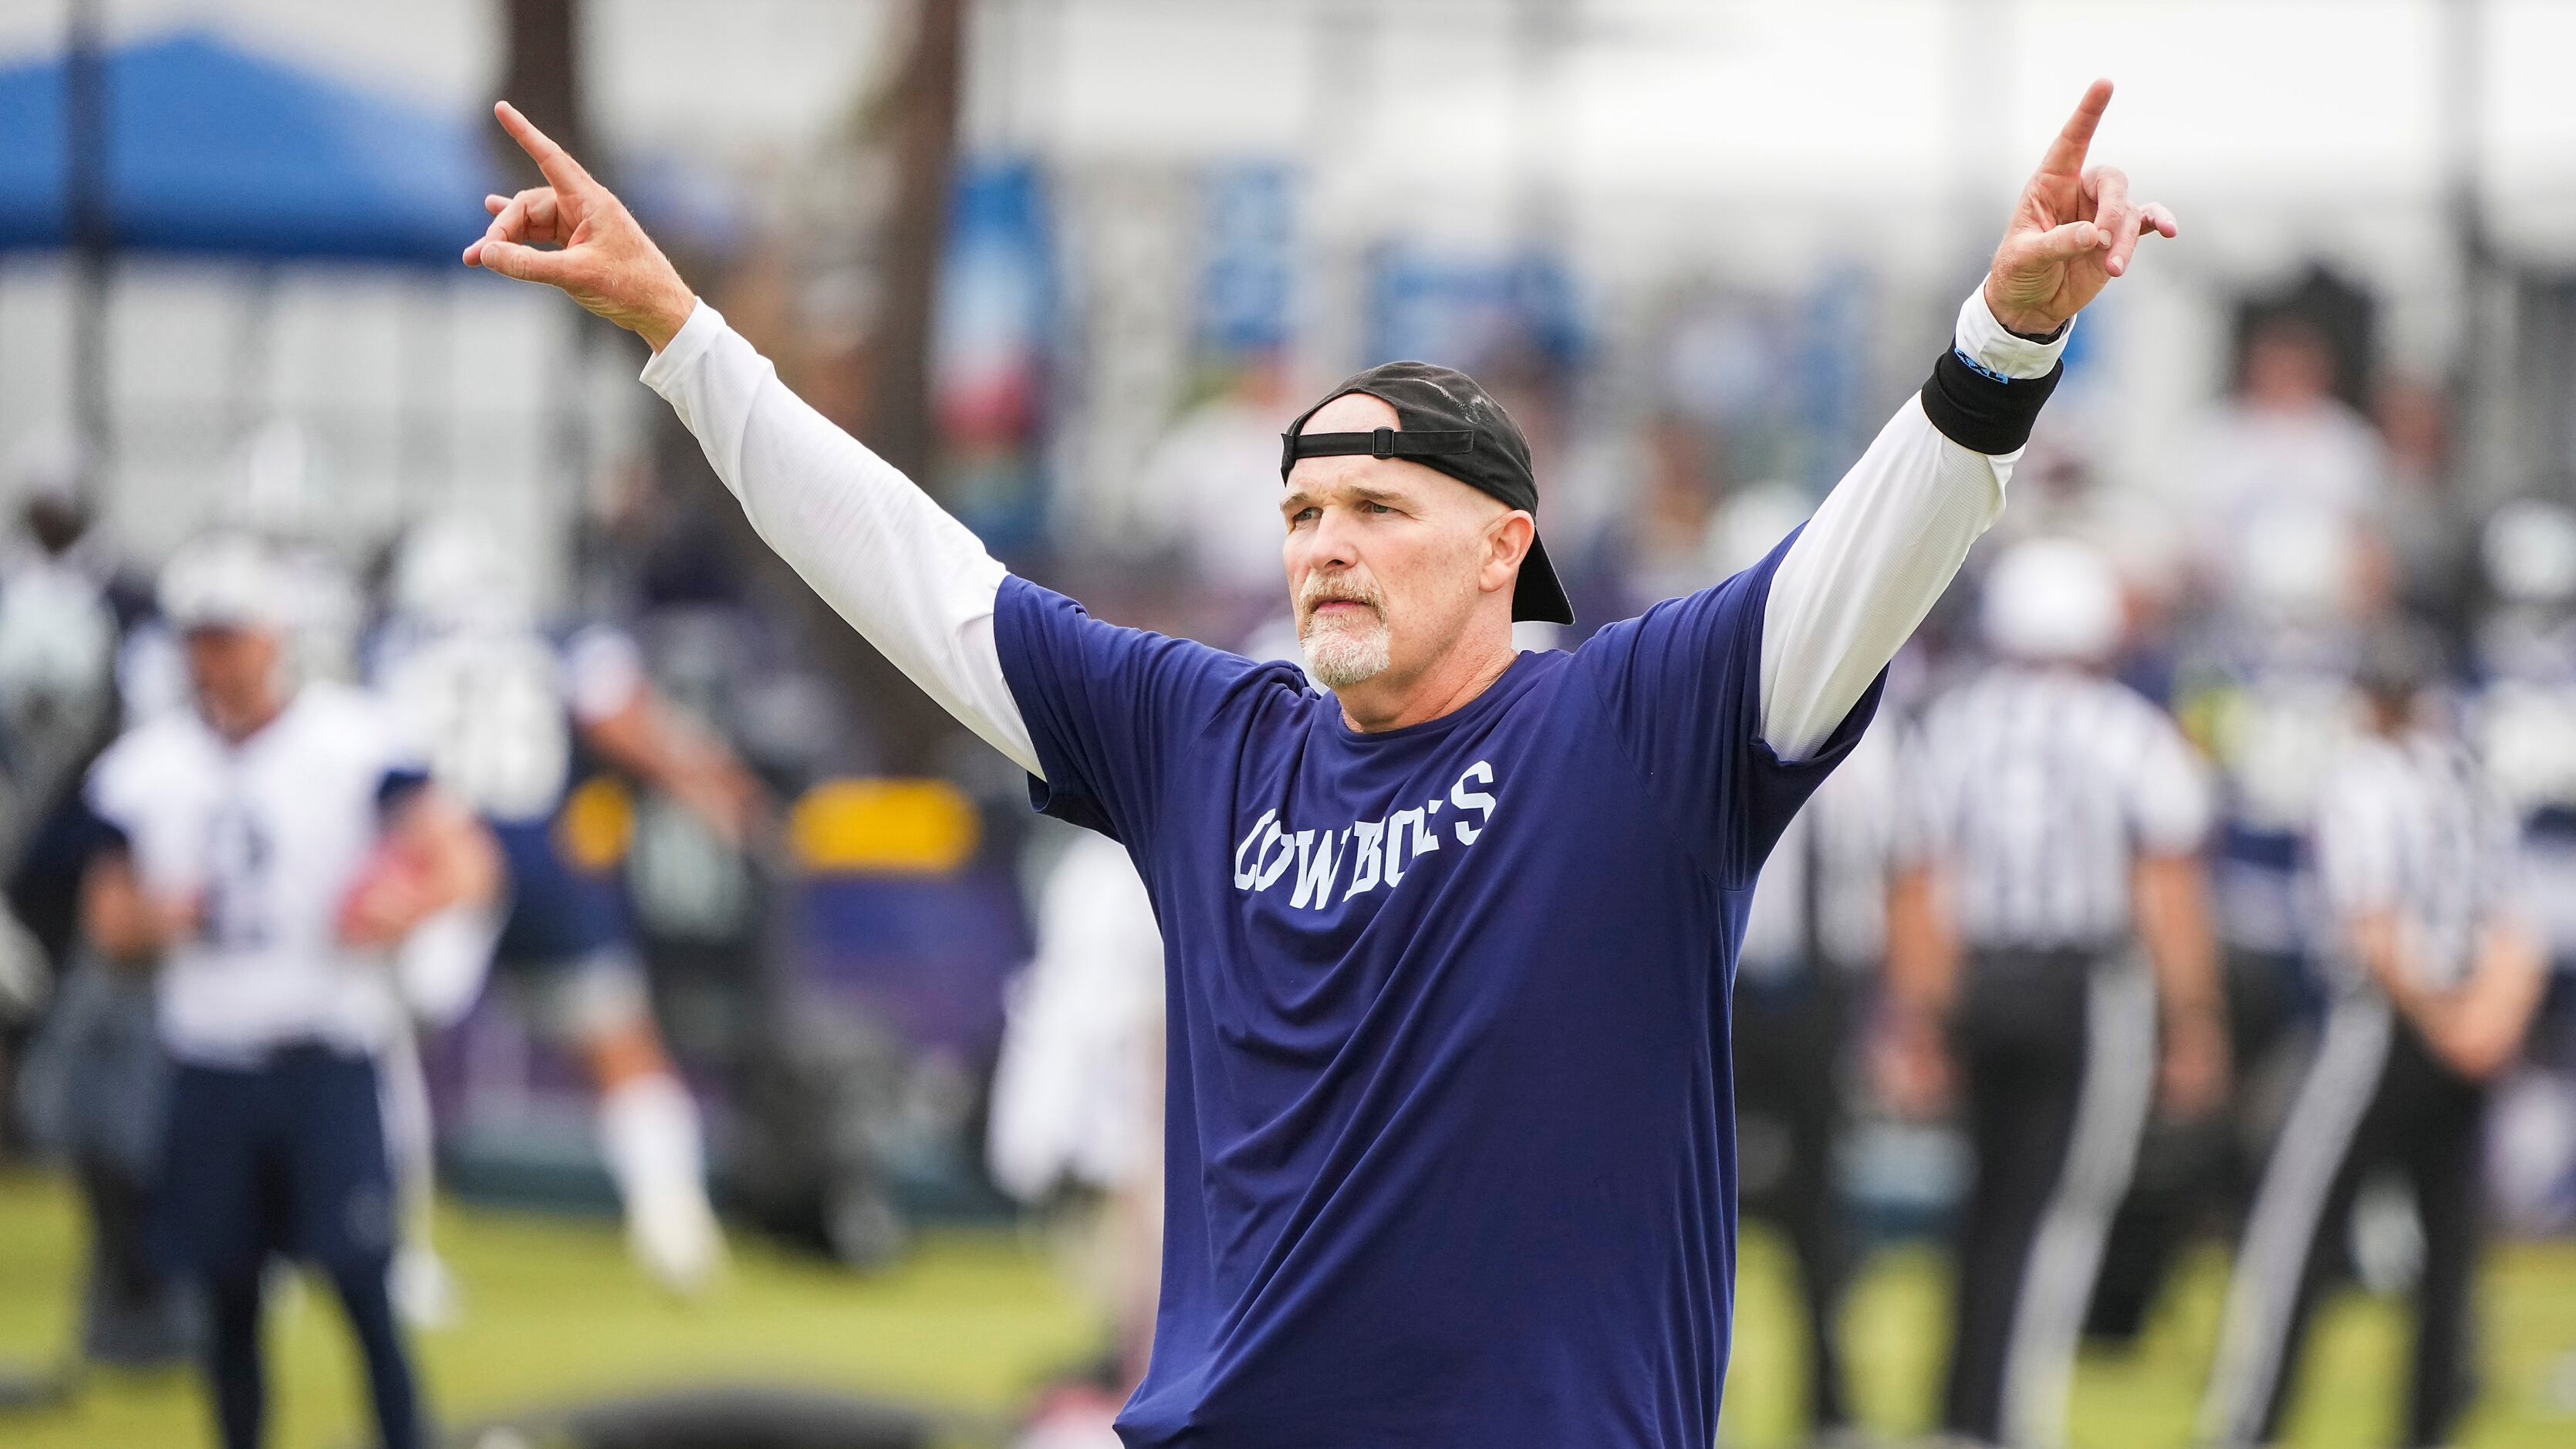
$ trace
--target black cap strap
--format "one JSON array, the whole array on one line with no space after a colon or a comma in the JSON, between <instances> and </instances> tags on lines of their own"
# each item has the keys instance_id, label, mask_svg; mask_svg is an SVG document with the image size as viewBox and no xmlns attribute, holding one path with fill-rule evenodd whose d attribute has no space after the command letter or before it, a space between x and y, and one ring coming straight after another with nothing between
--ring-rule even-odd
<instances>
[{"instance_id":1,"label":"black cap strap","mask_svg":"<svg viewBox=\"0 0 2576 1449\"><path fill-rule=\"evenodd\" d=\"M1300 458L1363 455L1379 458L1420 458L1472 454L1476 434L1471 430L1401 431L1383 427L1370 432L1303 434L1292 432L1283 434L1282 475Z\"/></svg>"}]
</instances>

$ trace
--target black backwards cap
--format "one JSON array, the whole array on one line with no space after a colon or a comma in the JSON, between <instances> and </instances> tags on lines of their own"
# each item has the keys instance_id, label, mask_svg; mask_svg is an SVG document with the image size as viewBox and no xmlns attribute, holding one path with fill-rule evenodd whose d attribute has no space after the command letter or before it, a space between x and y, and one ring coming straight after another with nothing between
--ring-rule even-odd
<instances>
[{"instance_id":1,"label":"black backwards cap","mask_svg":"<svg viewBox=\"0 0 2576 1449\"><path fill-rule=\"evenodd\" d=\"M1455 370L1421 362L1399 361L1372 367L1340 383L1294 420L1282 438L1281 474L1284 481L1299 458L1360 455L1405 459L1436 469L1514 508L1536 514L1538 494L1526 439L1502 407L1474 380ZM1575 615L1541 541L1535 537L1519 571L1511 618L1572 624ZM1326 403L1354 392L1378 398L1393 407L1401 427L1370 432L1305 434L1303 425Z\"/></svg>"}]
</instances>

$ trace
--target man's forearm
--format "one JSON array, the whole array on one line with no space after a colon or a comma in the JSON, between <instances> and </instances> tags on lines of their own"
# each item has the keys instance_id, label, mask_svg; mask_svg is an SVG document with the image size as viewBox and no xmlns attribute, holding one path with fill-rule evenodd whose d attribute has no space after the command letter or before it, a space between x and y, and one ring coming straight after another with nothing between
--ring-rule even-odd
<instances>
[{"instance_id":1,"label":"man's forearm","mask_svg":"<svg viewBox=\"0 0 2576 1449\"><path fill-rule=\"evenodd\" d=\"M2217 1021L2224 1010L2202 869L2194 856L2146 856L2136 867L2134 888L2139 936L2148 956L2167 1020Z\"/></svg>"},{"instance_id":2,"label":"man's forearm","mask_svg":"<svg viewBox=\"0 0 2576 1449\"><path fill-rule=\"evenodd\" d=\"M2010 417L2020 397L1988 408L1980 390L2002 396L2017 385L2042 398L2067 336L2041 343L2014 336L1993 319L1980 293L1963 305L1953 340L1958 358L1941 366L1967 403L1964 408L1934 387L1931 412L1923 395L1909 398L1811 518L1775 573L1766 605L1762 665L1763 737L1784 760L1806 758L1823 744L1948 586L1971 546L2001 511L2006 483L2021 451Z\"/></svg>"},{"instance_id":3,"label":"man's forearm","mask_svg":"<svg viewBox=\"0 0 2576 1449\"><path fill-rule=\"evenodd\" d=\"M1041 773L1033 743L1002 672L993 631L994 604L1005 570L964 526L947 515L905 477L780 384L771 365L703 302L644 370L643 380L669 401L699 440L716 472L740 500L756 530L826 601L941 706L1033 775Z\"/></svg>"},{"instance_id":4,"label":"man's forearm","mask_svg":"<svg viewBox=\"0 0 2576 1449\"><path fill-rule=\"evenodd\" d=\"M1886 988L1891 1005L1904 1017L1935 1025L1947 1020L1955 997L1959 946L1941 901L1938 877L1932 866L1911 866L1900 871L1890 883L1887 901Z\"/></svg>"}]
</instances>

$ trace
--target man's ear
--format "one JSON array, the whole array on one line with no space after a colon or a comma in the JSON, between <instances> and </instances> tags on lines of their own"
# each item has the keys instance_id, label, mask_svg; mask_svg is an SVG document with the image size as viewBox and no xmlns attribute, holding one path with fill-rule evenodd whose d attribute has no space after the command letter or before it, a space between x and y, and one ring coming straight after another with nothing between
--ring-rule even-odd
<instances>
[{"instance_id":1,"label":"man's ear","mask_svg":"<svg viewBox=\"0 0 2576 1449\"><path fill-rule=\"evenodd\" d=\"M1530 552L1535 536L1535 519L1528 511L1513 509L1502 513L1488 524L1485 535L1486 547L1480 582L1488 592L1511 586L1516 581L1519 568Z\"/></svg>"}]
</instances>

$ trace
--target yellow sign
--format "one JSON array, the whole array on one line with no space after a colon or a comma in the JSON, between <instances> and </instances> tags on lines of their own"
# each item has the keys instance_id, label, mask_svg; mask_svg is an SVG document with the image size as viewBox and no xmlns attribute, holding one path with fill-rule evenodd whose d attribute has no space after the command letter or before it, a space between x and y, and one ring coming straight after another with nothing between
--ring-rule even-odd
<instances>
[{"instance_id":1,"label":"yellow sign","mask_svg":"<svg viewBox=\"0 0 2576 1449\"><path fill-rule=\"evenodd\" d=\"M557 845L566 860L582 871L601 874L614 868L625 858L635 831L635 808L632 796L622 782L603 774L583 782L567 799L555 827Z\"/></svg>"},{"instance_id":2,"label":"yellow sign","mask_svg":"<svg viewBox=\"0 0 2576 1449\"><path fill-rule=\"evenodd\" d=\"M796 802L787 825L790 849L801 866L815 872L945 874L962 867L974 854L980 840L980 821L973 803L953 785L939 778L915 779L840 779L819 783Z\"/></svg>"}]
</instances>

